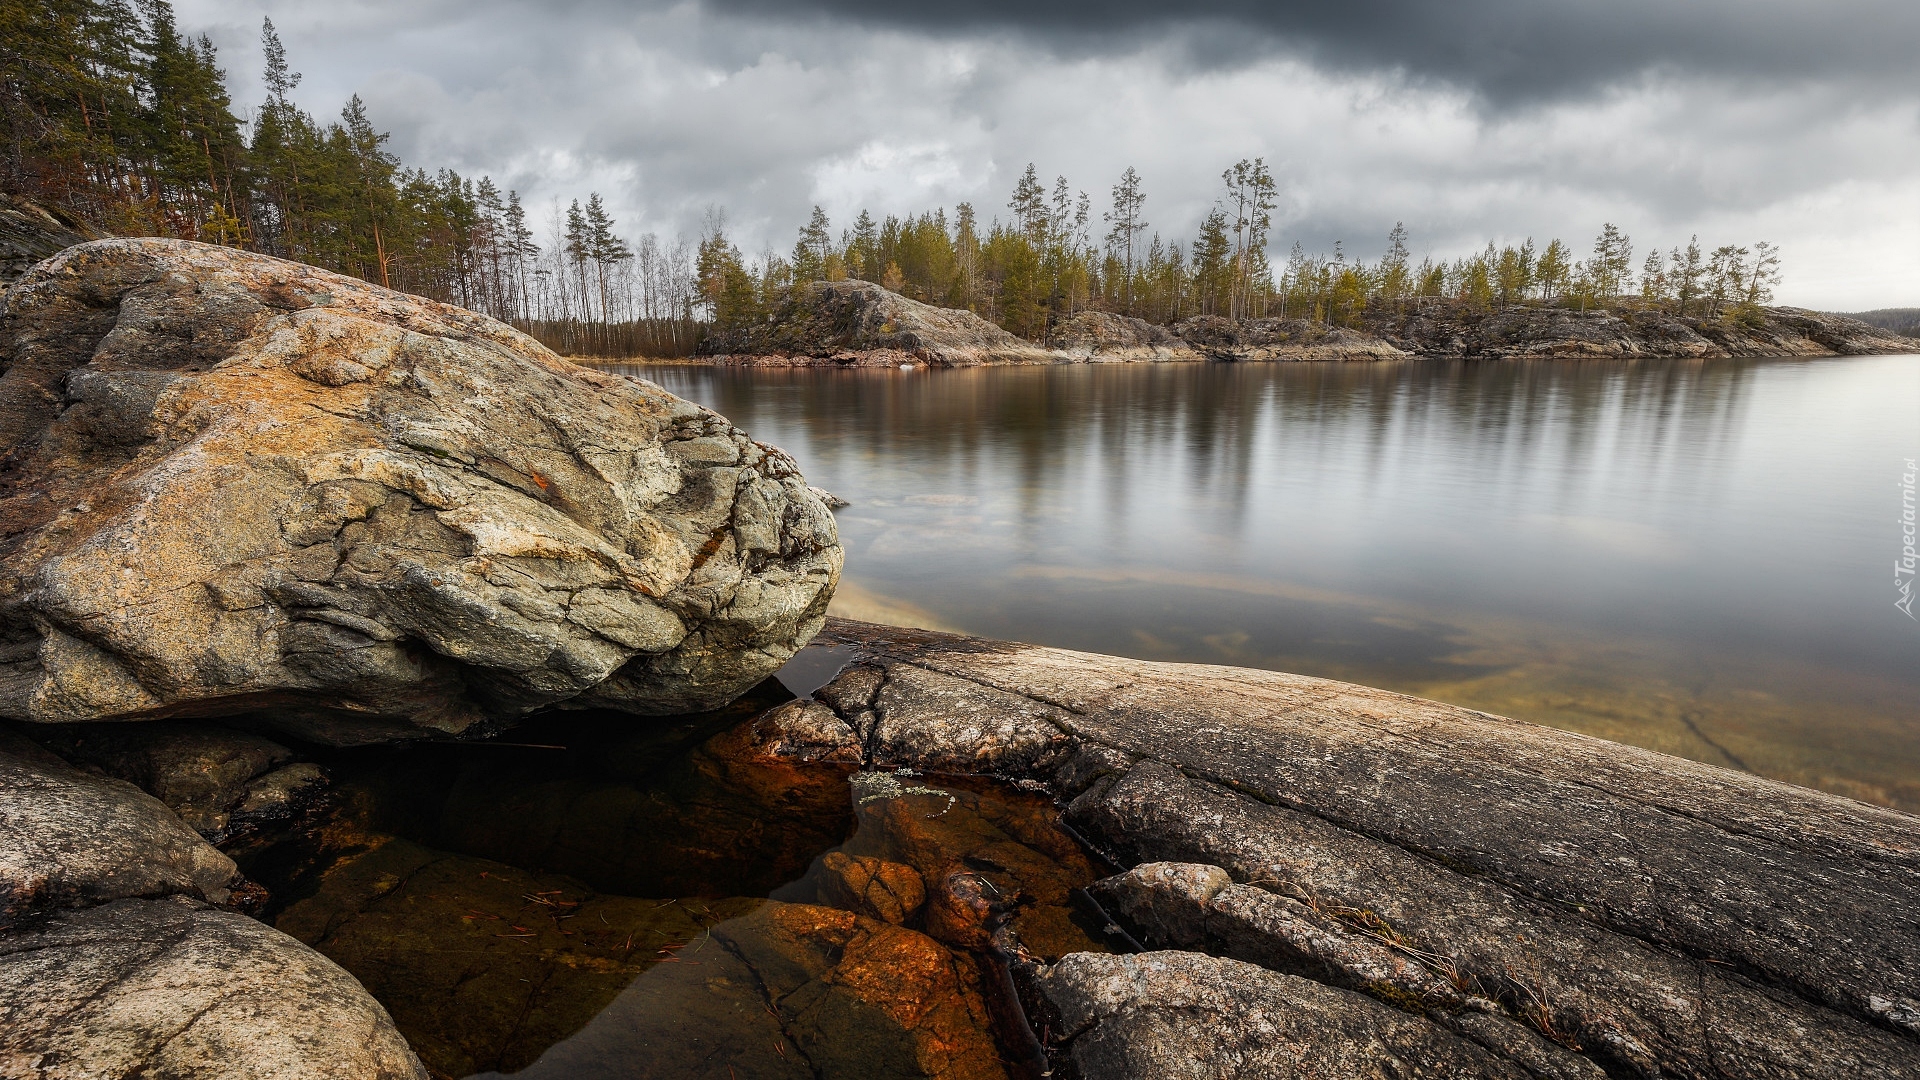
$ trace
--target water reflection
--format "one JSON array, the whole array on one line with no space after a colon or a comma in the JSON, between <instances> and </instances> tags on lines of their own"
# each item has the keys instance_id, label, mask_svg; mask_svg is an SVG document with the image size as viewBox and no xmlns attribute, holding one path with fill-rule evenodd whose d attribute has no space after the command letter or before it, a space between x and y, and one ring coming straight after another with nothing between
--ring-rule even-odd
<instances>
[{"instance_id":1,"label":"water reflection","mask_svg":"<svg viewBox=\"0 0 1920 1080\"><path fill-rule=\"evenodd\" d=\"M1908 809L1920 808L1920 629L1893 608L1889 572L1899 463L1920 451L1920 364L1905 356L1813 361L1143 365L906 372L633 368L795 453L810 479L854 503L837 514L848 546L849 599L856 608L1001 637L1160 659L1248 664L1373 683L1757 771Z\"/></svg>"}]
</instances>

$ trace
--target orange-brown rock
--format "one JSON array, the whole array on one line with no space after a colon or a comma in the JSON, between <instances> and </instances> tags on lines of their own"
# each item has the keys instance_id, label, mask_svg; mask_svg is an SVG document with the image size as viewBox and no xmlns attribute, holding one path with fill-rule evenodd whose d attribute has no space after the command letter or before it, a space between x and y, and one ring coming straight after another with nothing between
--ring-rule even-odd
<instances>
[{"instance_id":1,"label":"orange-brown rock","mask_svg":"<svg viewBox=\"0 0 1920 1080\"><path fill-rule=\"evenodd\" d=\"M957 777L940 778L938 787L903 775L871 772L854 775L858 828L845 847L846 855L902 863L917 871L926 888L926 902L920 918L926 932L951 947L980 950L992 947L995 930L1010 921L1025 948L1048 959L1073 951L1104 950L1098 926L1076 908L1072 892L1099 875L1086 854L1059 826L1059 810L1045 797ZM831 883L824 883L823 894L833 896Z\"/></svg>"},{"instance_id":2,"label":"orange-brown rock","mask_svg":"<svg viewBox=\"0 0 1920 1080\"><path fill-rule=\"evenodd\" d=\"M836 850L824 856L821 890L828 902L836 906L892 924L903 924L919 912L926 899L925 886L917 871L906 865L866 856L851 856Z\"/></svg>"},{"instance_id":3,"label":"orange-brown rock","mask_svg":"<svg viewBox=\"0 0 1920 1080\"><path fill-rule=\"evenodd\" d=\"M913 1065L930 1080L966 1080L1006 1076L994 1041L978 968L924 934L838 910L807 905L770 904L753 915L715 931L756 965L797 1043L820 1074L835 1076L893 1075L876 1051L891 1041L862 1014L879 1012L902 1034ZM795 966L789 970L766 953L774 953Z\"/></svg>"},{"instance_id":4,"label":"orange-brown rock","mask_svg":"<svg viewBox=\"0 0 1920 1080\"><path fill-rule=\"evenodd\" d=\"M300 265L214 246L152 239L83 243L35 267L7 293L0 335L0 623L0 716L42 722L221 714L270 708L282 724L310 737L349 742L420 731L464 732L563 701L658 715L714 707L761 680L819 629L842 559L833 520L785 454L754 442L719 416L641 381L578 369L500 322Z\"/></svg>"},{"instance_id":5,"label":"orange-brown rock","mask_svg":"<svg viewBox=\"0 0 1920 1080\"><path fill-rule=\"evenodd\" d=\"M808 1080L819 1077L883 1077L907 1080L1002 1080L1007 1076L975 962L922 934L834 908L769 902L751 913L714 926L708 947L690 946L637 979L583 1029L513 1075L520 1080L556 1080L587 1075L642 1075L654 1080L687 1080L729 1076Z\"/></svg>"}]
</instances>

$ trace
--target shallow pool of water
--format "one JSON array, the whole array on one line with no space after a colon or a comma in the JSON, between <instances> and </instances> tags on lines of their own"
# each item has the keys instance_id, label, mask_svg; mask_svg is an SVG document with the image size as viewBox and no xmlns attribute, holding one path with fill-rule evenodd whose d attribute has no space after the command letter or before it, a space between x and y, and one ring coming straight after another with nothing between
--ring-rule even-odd
<instances>
[{"instance_id":1,"label":"shallow pool of water","mask_svg":"<svg viewBox=\"0 0 1920 1080\"><path fill-rule=\"evenodd\" d=\"M790 695L772 680L729 710L667 719L564 712L527 721L498 741L310 751L333 774L332 794L306 818L230 846L243 871L272 894L263 918L338 962L379 999L435 1077L515 1075L533 1080L817 1080L821 1077L980 1080L1036 1078L1043 1067L989 934L1003 923L1040 959L1108 946L1105 921L1080 889L1104 873L1062 826L1050 800L980 779L861 773L846 765L794 765L762 752L755 719ZM836 658L819 648L804 660L829 667Z\"/></svg>"},{"instance_id":2,"label":"shallow pool of water","mask_svg":"<svg viewBox=\"0 0 1920 1080\"><path fill-rule=\"evenodd\" d=\"M837 514L849 557L839 611L853 615L1144 658L1260 666L1374 684L1762 773L1910 810L1920 809L1920 625L1895 607L1903 473L1920 453L1920 357L1869 357L1826 360L1177 364L894 371L749 370L675 366L625 368L710 407L796 456L810 481L852 501Z\"/></svg>"}]
</instances>

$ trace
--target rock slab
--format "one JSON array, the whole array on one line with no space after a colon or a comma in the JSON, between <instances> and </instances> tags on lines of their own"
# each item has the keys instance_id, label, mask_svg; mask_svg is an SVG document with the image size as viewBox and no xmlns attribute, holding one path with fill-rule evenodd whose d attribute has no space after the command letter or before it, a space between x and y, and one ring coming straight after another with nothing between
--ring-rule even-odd
<instances>
[{"instance_id":1,"label":"rock slab","mask_svg":"<svg viewBox=\"0 0 1920 1080\"><path fill-rule=\"evenodd\" d=\"M1134 955L1072 954L1051 967L1041 979L1042 989L1058 1012L1066 1059L1081 1080L1155 1077L1167 1080L1213 1080L1220 1077L1302 1080L1410 1080L1469 1077L1523 1080L1532 1074L1412 1015L1355 994L1233 960L1189 952L1150 952Z\"/></svg>"},{"instance_id":2,"label":"rock slab","mask_svg":"<svg viewBox=\"0 0 1920 1080\"><path fill-rule=\"evenodd\" d=\"M348 743L411 734L484 732L532 709L566 702L658 715L694 711L727 702L777 668L819 628L843 558L831 516L784 453L754 442L722 418L644 382L580 369L494 320L293 263L208 245L153 239L83 243L35 267L8 292L0 333L0 591L0 717L45 723L270 711L293 733Z\"/></svg>"},{"instance_id":3,"label":"rock slab","mask_svg":"<svg viewBox=\"0 0 1920 1080\"><path fill-rule=\"evenodd\" d=\"M856 732L869 767L990 773L1045 788L1067 804L1066 821L1122 868L1174 862L1185 885L1155 898L1133 888L1132 920L1148 946L1222 954L1388 1005L1533 1075L1727 1077L1920 1077L1920 819L1741 773L1370 688L1273 672L1152 663L832 619L820 640L853 650L852 664L814 696ZM1126 917L1123 882L1099 888ZM1213 1037L1198 1020L1180 1030L1201 1042Z\"/></svg>"}]
</instances>

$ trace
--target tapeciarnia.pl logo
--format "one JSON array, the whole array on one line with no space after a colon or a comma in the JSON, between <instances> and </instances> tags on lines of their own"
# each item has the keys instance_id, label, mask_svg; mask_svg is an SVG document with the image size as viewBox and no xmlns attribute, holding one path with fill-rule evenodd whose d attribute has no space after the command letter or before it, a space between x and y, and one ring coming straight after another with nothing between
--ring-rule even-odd
<instances>
[{"instance_id":1,"label":"tapeciarnia.pl logo","mask_svg":"<svg viewBox=\"0 0 1920 1080\"><path fill-rule=\"evenodd\" d=\"M1916 571L1916 512L1915 495L1916 473L1920 473L1920 468L1916 468L1916 459L1904 459L1905 470L1901 477L1902 511L1900 522L1903 534L1901 556L1895 563L1895 581L1898 597L1894 605L1911 619L1920 620L1913 611L1914 594L1913 590Z\"/></svg>"}]
</instances>

